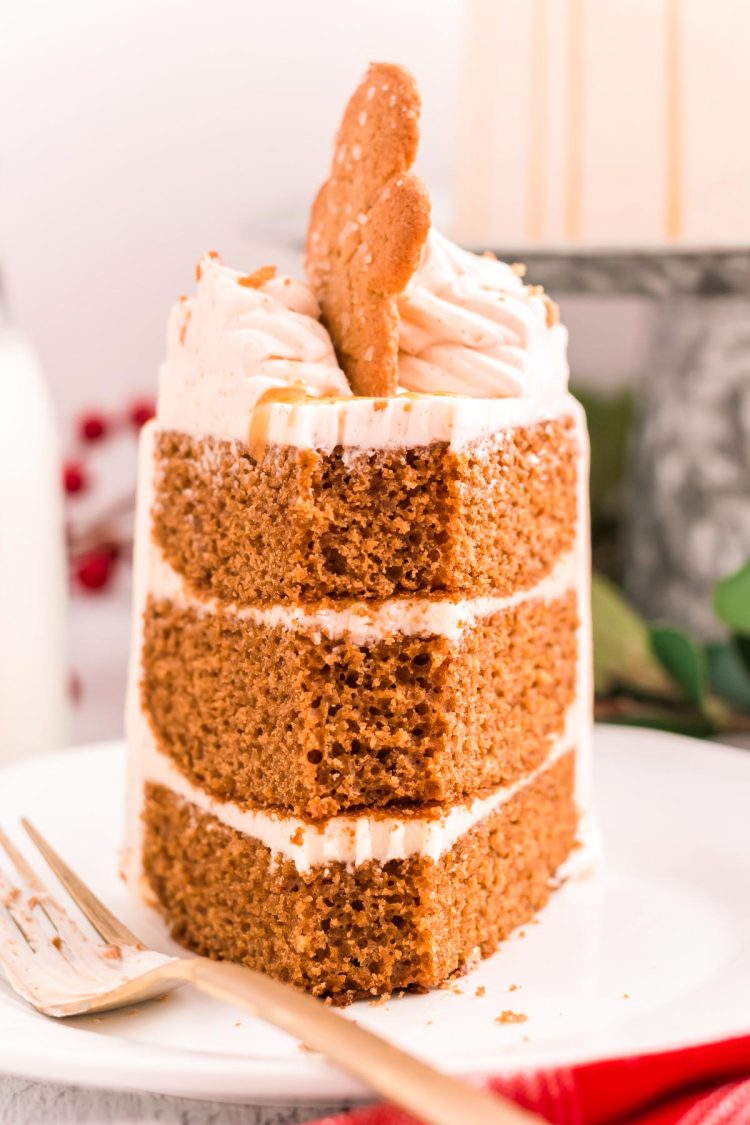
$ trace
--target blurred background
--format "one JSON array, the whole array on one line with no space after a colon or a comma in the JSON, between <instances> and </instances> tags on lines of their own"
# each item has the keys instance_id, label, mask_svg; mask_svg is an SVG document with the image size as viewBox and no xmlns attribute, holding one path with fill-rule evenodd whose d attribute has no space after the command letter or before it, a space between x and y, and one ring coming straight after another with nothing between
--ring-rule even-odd
<instances>
[{"instance_id":1,"label":"blurred background","mask_svg":"<svg viewBox=\"0 0 750 1125\"><path fill-rule=\"evenodd\" d=\"M0 583L6 591L0 645L0 733L7 746L21 738L2 717L20 697L7 672L27 660L39 677L56 673L43 653L58 648L68 672L59 708L50 707L40 746L69 715L68 737L75 742L120 735L129 624L129 553L137 430L151 413L169 306L189 287L198 254L215 247L229 264L250 272L267 261L298 272L308 208L329 162L333 134L345 102L371 59L395 60L414 71L424 97L419 167L433 195L435 224L466 245L527 260L530 277L558 297L571 337L572 383L588 409L592 433L597 677L601 717L671 726L698 734L746 731L750 706L750 337L750 144L744 113L750 8L743 0L329 0L315 5L303 0L128 0L26 0L0 10L0 264L6 325L0 367ZM39 534L53 525L64 511L70 606L65 610L50 578L56 547ZM11 513L11 497L21 494L23 513ZM39 476L54 473L55 497ZM26 639L11 643L13 620ZM53 588L47 610L38 592Z\"/></svg>"}]
</instances>

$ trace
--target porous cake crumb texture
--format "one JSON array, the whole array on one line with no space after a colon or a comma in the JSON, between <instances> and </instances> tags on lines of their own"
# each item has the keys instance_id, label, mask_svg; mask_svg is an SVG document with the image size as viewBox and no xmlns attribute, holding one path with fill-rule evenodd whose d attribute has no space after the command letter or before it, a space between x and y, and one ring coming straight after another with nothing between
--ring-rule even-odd
<instances>
[{"instance_id":1,"label":"porous cake crumb texture","mask_svg":"<svg viewBox=\"0 0 750 1125\"><path fill-rule=\"evenodd\" d=\"M575 533L577 444L573 417L563 417L503 432L496 440L456 452L443 442L411 449L358 452L337 447L331 454L272 445L257 460L244 445L166 431L157 435L154 537L167 559L195 590L236 605L330 598L384 598L415 591L503 595L534 587L572 545Z\"/></svg>"},{"instance_id":2,"label":"porous cake crumb texture","mask_svg":"<svg viewBox=\"0 0 750 1125\"><path fill-rule=\"evenodd\" d=\"M364 806L377 807L407 802L453 801L487 787L509 784L535 767L545 758L575 696L578 613L574 590L552 601L527 599L468 626L459 642L440 636L394 636L366 645L353 644L347 636L333 639L307 630L259 625L233 614L180 607L169 601L150 599L145 613L142 701L160 746L192 782L218 798L249 806L276 806L314 819Z\"/></svg>"},{"instance_id":3,"label":"porous cake crumb texture","mask_svg":"<svg viewBox=\"0 0 750 1125\"><path fill-rule=\"evenodd\" d=\"M337 862L300 872L290 860L274 857L264 845L233 830L162 787L150 784L146 791L144 862L146 876L177 940L204 955L241 962L340 1003L402 989L421 990L434 987L475 964L478 955L489 955L514 927L530 918L548 899L550 876L572 849L577 819L573 794L574 754L569 752L506 803L472 828L439 860L416 856L381 864L370 862L351 868Z\"/></svg>"}]
</instances>

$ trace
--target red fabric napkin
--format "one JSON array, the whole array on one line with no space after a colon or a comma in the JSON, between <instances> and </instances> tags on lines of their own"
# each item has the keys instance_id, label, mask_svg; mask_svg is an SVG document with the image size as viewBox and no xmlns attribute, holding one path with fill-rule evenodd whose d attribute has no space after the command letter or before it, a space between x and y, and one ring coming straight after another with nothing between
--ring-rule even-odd
<instances>
[{"instance_id":1,"label":"red fabric napkin","mask_svg":"<svg viewBox=\"0 0 750 1125\"><path fill-rule=\"evenodd\" d=\"M488 1087L558 1125L740 1125L750 1125L750 1036L672 1051L521 1074L511 1078L491 1079ZM326 1118L316 1125L415 1125L415 1118L389 1106L379 1105ZM455 1125L471 1125L467 1121Z\"/></svg>"}]
</instances>

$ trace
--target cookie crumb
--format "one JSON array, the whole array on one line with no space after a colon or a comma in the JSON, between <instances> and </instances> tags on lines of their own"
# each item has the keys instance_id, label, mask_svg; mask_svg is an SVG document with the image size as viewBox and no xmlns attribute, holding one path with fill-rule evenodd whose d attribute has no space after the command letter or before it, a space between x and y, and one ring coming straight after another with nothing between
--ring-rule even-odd
<instances>
[{"instance_id":1,"label":"cookie crumb","mask_svg":"<svg viewBox=\"0 0 750 1125\"><path fill-rule=\"evenodd\" d=\"M195 278L198 283L202 279L202 266L200 258L196 264L195 271ZM221 263L221 258L219 254L216 250L211 250L203 257L207 257Z\"/></svg>"},{"instance_id":2,"label":"cookie crumb","mask_svg":"<svg viewBox=\"0 0 750 1125\"><path fill-rule=\"evenodd\" d=\"M545 305L546 315L546 321L547 327L552 328L560 321L559 305L544 293L543 300Z\"/></svg>"},{"instance_id":3,"label":"cookie crumb","mask_svg":"<svg viewBox=\"0 0 750 1125\"><path fill-rule=\"evenodd\" d=\"M244 276L238 278L238 284L244 287L251 288L259 288L268 281L273 279L276 275L277 271L276 267L272 265L266 265L261 267L252 274Z\"/></svg>"},{"instance_id":4,"label":"cookie crumb","mask_svg":"<svg viewBox=\"0 0 750 1125\"><path fill-rule=\"evenodd\" d=\"M509 1010L508 1009L502 1011L500 1015L495 1018L495 1022L502 1024L509 1024L522 1023L527 1021L527 1015Z\"/></svg>"},{"instance_id":5,"label":"cookie crumb","mask_svg":"<svg viewBox=\"0 0 750 1125\"><path fill-rule=\"evenodd\" d=\"M369 1006L374 1007L378 1007L382 1006L388 1002L391 998L391 993L387 992L374 999L369 1002Z\"/></svg>"}]
</instances>

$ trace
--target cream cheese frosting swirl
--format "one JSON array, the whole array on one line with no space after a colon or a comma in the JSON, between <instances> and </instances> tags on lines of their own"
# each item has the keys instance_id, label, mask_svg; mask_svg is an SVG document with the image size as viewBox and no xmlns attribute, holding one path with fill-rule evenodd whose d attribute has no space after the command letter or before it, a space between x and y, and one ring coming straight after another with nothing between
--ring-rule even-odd
<instances>
[{"instance_id":1,"label":"cream cheese frosting swirl","mask_svg":"<svg viewBox=\"0 0 750 1125\"><path fill-rule=\"evenodd\" d=\"M488 398L501 397L531 397L548 390L563 394L567 384L567 331L549 316L552 305L538 287L526 286L517 270L493 257L479 256L461 249L432 229L419 266L399 301L400 324L399 384L402 389L424 393L442 392Z\"/></svg>"},{"instance_id":2,"label":"cream cheese frosting swirl","mask_svg":"<svg viewBox=\"0 0 750 1125\"><path fill-rule=\"evenodd\" d=\"M400 300L399 394L379 399L354 396L339 363L313 294L306 284L266 267L247 277L224 266L214 254L199 260L195 296L181 298L170 316L166 358L160 369L157 426L201 437L243 442L258 452L269 445L330 450L341 447L349 451L423 446L439 440L459 449L511 426L526 425L568 409L565 328L547 322L548 303L539 290L525 285L510 265L464 252L433 231L420 265Z\"/></svg>"},{"instance_id":3,"label":"cream cheese frosting swirl","mask_svg":"<svg viewBox=\"0 0 750 1125\"><path fill-rule=\"evenodd\" d=\"M158 414L161 423L191 433L213 433L224 436L228 419L234 419L238 437L245 433L256 404L271 391L291 386L312 397L351 397L352 391L339 365L328 333L319 320L319 307L307 284L267 268L247 277L224 266L216 255L204 255L196 268L198 282L195 296L182 298L171 312L167 337L167 356L160 370Z\"/></svg>"}]
</instances>

